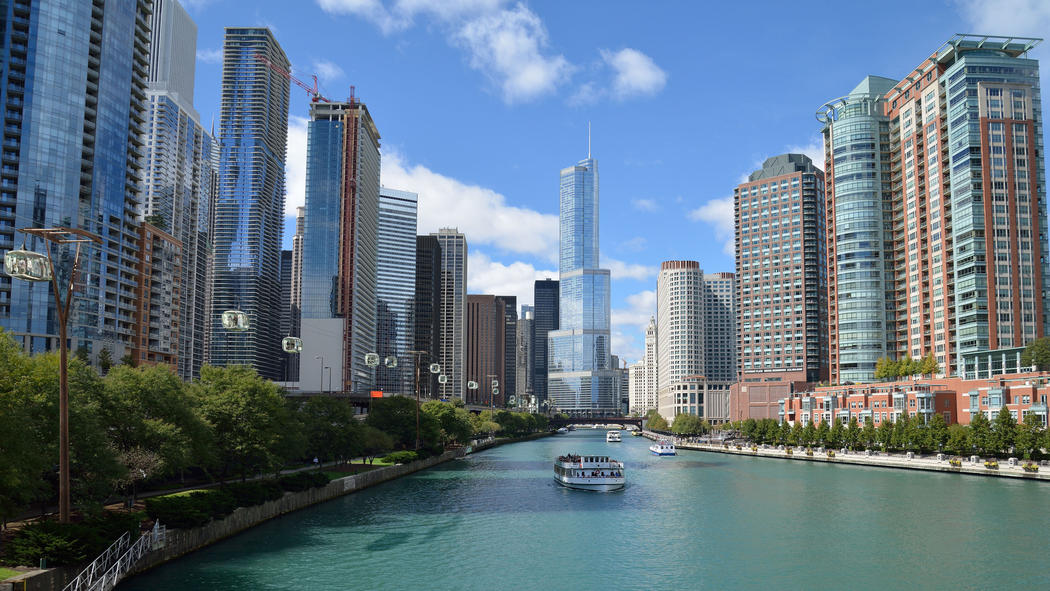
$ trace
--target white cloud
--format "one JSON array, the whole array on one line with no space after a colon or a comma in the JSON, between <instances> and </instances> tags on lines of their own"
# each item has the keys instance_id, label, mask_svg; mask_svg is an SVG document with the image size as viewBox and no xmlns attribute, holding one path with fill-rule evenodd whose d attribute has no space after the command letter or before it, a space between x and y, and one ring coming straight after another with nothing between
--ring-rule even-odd
<instances>
[{"instance_id":1,"label":"white cloud","mask_svg":"<svg viewBox=\"0 0 1050 591\"><path fill-rule=\"evenodd\" d=\"M658 203L653 199L633 199L631 202L635 208L642 211L653 212L659 209Z\"/></svg>"},{"instance_id":2,"label":"white cloud","mask_svg":"<svg viewBox=\"0 0 1050 591\"><path fill-rule=\"evenodd\" d=\"M622 365L625 360L629 366L642 359L644 355L644 349L641 343L645 340L633 334L638 331L632 331L631 337L619 330L611 330L612 353L619 356Z\"/></svg>"},{"instance_id":3,"label":"white cloud","mask_svg":"<svg viewBox=\"0 0 1050 591\"><path fill-rule=\"evenodd\" d=\"M512 9L486 14L468 21L460 27L454 38L457 43L469 51L471 67L484 73L500 88L505 102L510 103L529 100L551 92L567 80L574 67L561 55L546 56L543 51L548 44L547 31L538 16L521 3Z\"/></svg>"},{"instance_id":4,"label":"white cloud","mask_svg":"<svg viewBox=\"0 0 1050 591\"><path fill-rule=\"evenodd\" d=\"M521 3L508 8L503 0L396 0L388 4L377 0L317 0L320 7L328 13L352 15L370 21L386 35L411 28L417 17L429 17L442 26L449 43L465 50L471 67L485 75L498 88L505 102L512 103L531 100L552 92L568 80L574 68L564 56L549 53L547 31L538 15Z\"/></svg>"},{"instance_id":5,"label":"white cloud","mask_svg":"<svg viewBox=\"0 0 1050 591\"><path fill-rule=\"evenodd\" d=\"M519 311L521 305L532 305L534 298L534 282L539 279L554 278L558 276L556 270L538 270L531 264L519 261L506 264L493 260L482 251L468 249L468 261L467 265L468 275L468 293L478 293L516 296Z\"/></svg>"},{"instance_id":6,"label":"white cloud","mask_svg":"<svg viewBox=\"0 0 1050 591\"><path fill-rule=\"evenodd\" d=\"M648 325L651 318L656 315L657 301L655 290L648 290L629 295L626 299L627 308L617 309L612 310L611 326L612 346L612 352L631 363L640 359L643 353L644 337L644 332Z\"/></svg>"},{"instance_id":7,"label":"white cloud","mask_svg":"<svg viewBox=\"0 0 1050 591\"><path fill-rule=\"evenodd\" d=\"M961 9L963 18L967 21L975 34L1032 36L1042 38L1050 27L1050 4L1043 0L961 0L957 2Z\"/></svg>"},{"instance_id":8,"label":"white cloud","mask_svg":"<svg viewBox=\"0 0 1050 591\"><path fill-rule=\"evenodd\" d=\"M221 48L215 49L197 49L196 56L197 60L204 63L215 64L222 62L223 52Z\"/></svg>"},{"instance_id":9,"label":"white cloud","mask_svg":"<svg viewBox=\"0 0 1050 591\"><path fill-rule=\"evenodd\" d=\"M638 252L644 249L647 243L647 239L641 236L637 236L626 241L620 244L621 249L634 252Z\"/></svg>"},{"instance_id":10,"label":"white cloud","mask_svg":"<svg viewBox=\"0 0 1050 591\"><path fill-rule=\"evenodd\" d=\"M286 185L285 216L296 216L296 207L305 206L305 180L307 145L307 129L308 119L297 116L289 116L286 161Z\"/></svg>"},{"instance_id":11,"label":"white cloud","mask_svg":"<svg viewBox=\"0 0 1050 591\"><path fill-rule=\"evenodd\" d=\"M345 73L339 65L331 61L319 60L315 60L313 63L314 70L319 79L323 82L330 82L344 77Z\"/></svg>"},{"instance_id":12,"label":"white cloud","mask_svg":"<svg viewBox=\"0 0 1050 591\"><path fill-rule=\"evenodd\" d=\"M668 76L648 55L629 47L616 52L601 50L602 59L615 71L612 90L614 96L621 100L635 96L652 95L662 90L666 84Z\"/></svg>"},{"instance_id":13,"label":"white cloud","mask_svg":"<svg viewBox=\"0 0 1050 591\"><path fill-rule=\"evenodd\" d=\"M733 255L735 251L734 201L732 196L718 199L711 199L696 209L689 212L689 218L695 221L704 221L714 227L716 238L723 242L723 252L729 255Z\"/></svg>"},{"instance_id":14,"label":"white cloud","mask_svg":"<svg viewBox=\"0 0 1050 591\"><path fill-rule=\"evenodd\" d=\"M548 261L556 261L558 238L558 216L507 204L505 196L491 189L466 183L430 170L422 165L409 165L395 150L383 153L382 182L385 186L419 193L418 230L420 234L433 232L445 227L456 227L467 236L468 246L489 245L504 251L534 255Z\"/></svg>"},{"instance_id":15,"label":"white cloud","mask_svg":"<svg viewBox=\"0 0 1050 591\"><path fill-rule=\"evenodd\" d=\"M786 148L788 153L800 153L809 157L818 168L823 169L825 160L824 147L824 143L823 138L818 136L812 139L809 143L801 145L791 145Z\"/></svg>"},{"instance_id":16,"label":"white cloud","mask_svg":"<svg viewBox=\"0 0 1050 591\"><path fill-rule=\"evenodd\" d=\"M657 275L658 269L655 267L632 263L628 263L607 257L602 257L602 266L609 269L611 274L611 278L615 280L624 279L646 280Z\"/></svg>"}]
</instances>

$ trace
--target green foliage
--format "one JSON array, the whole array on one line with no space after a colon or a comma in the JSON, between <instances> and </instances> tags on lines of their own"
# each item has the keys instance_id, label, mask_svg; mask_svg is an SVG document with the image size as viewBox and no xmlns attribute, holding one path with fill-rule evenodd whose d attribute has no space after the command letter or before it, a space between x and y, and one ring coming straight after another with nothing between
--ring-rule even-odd
<instances>
[{"instance_id":1,"label":"green foliage","mask_svg":"<svg viewBox=\"0 0 1050 591\"><path fill-rule=\"evenodd\" d=\"M656 410L652 409L647 414L645 424L647 429L659 431L665 431L669 430L669 426L665 418Z\"/></svg>"},{"instance_id":2,"label":"green foliage","mask_svg":"<svg viewBox=\"0 0 1050 591\"><path fill-rule=\"evenodd\" d=\"M36 566L42 558L46 558L49 566L59 566L76 564L100 553L125 532L131 533L134 539L138 533L142 515L138 513L105 513L99 517L76 523L63 524L53 521L44 521L31 524L18 531L7 546L4 558L5 562L16 565Z\"/></svg>"},{"instance_id":3,"label":"green foliage","mask_svg":"<svg viewBox=\"0 0 1050 591\"><path fill-rule=\"evenodd\" d=\"M943 416L939 413L935 413L930 420L927 426L929 434L929 441L932 448L939 451L946 449L946 447L949 437L949 427Z\"/></svg>"},{"instance_id":4,"label":"green foliage","mask_svg":"<svg viewBox=\"0 0 1050 591\"><path fill-rule=\"evenodd\" d=\"M441 438L444 443L467 443L473 435L473 427L470 413L464 408L451 403L443 402L436 400L432 400L422 404L421 411L435 420L439 426Z\"/></svg>"},{"instance_id":5,"label":"green foliage","mask_svg":"<svg viewBox=\"0 0 1050 591\"><path fill-rule=\"evenodd\" d=\"M800 444L806 446L813 445L817 439L817 429L812 420L809 420L802 431Z\"/></svg>"},{"instance_id":6,"label":"green foliage","mask_svg":"<svg viewBox=\"0 0 1050 591\"><path fill-rule=\"evenodd\" d=\"M787 438L787 443L791 445L798 445L802 444L802 435L804 427L802 425L801 421L795 421L795 422L790 431Z\"/></svg>"},{"instance_id":7,"label":"green foliage","mask_svg":"<svg viewBox=\"0 0 1050 591\"><path fill-rule=\"evenodd\" d=\"M679 413L675 418L670 427L671 432L677 435L694 435L702 433L701 419L697 416L689 413Z\"/></svg>"},{"instance_id":8,"label":"green foliage","mask_svg":"<svg viewBox=\"0 0 1050 591\"><path fill-rule=\"evenodd\" d=\"M872 449L875 447L877 440L877 435L873 420L867 420L861 429L860 436L860 443L867 449Z\"/></svg>"},{"instance_id":9,"label":"green foliage","mask_svg":"<svg viewBox=\"0 0 1050 591\"><path fill-rule=\"evenodd\" d=\"M970 442L980 454L994 453L995 443L992 431L991 423L984 414L983 412L976 412L971 418L969 429Z\"/></svg>"},{"instance_id":10,"label":"green foliage","mask_svg":"<svg viewBox=\"0 0 1050 591\"><path fill-rule=\"evenodd\" d=\"M98 355L99 372L103 375L107 375L113 365L112 360L112 354L108 348L103 348Z\"/></svg>"},{"instance_id":11,"label":"green foliage","mask_svg":"<svg viewBox=\"0 0 1050 591\"><path fill-rule=\"evenodd\" d=\"M831 448L838 448L842 446L844 442L845 433L841 421L833 419L833 424L830 428L827 438L827 446Z\"/></svg>"},{"instance_id":12,"label":"green foliage","mask_svg":"<svg viewBox=\"0 0 1050 591\"><path fill-rule=\"evenodd\" d=\"M879 427L876 430L876 441L884 451L889 450L893 442L894 423L891 419L881 420Z\"/></svg>"},{"instance_id":13,"label":"green foliage","mask_svg":"<svg viewBox=\"0 0 1050 591\"><path fill-rule=\"evenodd\" d=\"M851 450L855 450L859 447L860 441L860 427L856 416L852 416L850 419L844 434L844 444Z\"/></svg>"},{"instance_id":14,"label":"green foliage","mask_svg":"<svg viewBox=\"0 0 1050 591\"><path fill-rule=\"evenodd\" d=\"M1029 413L1024 419L1022 423L1017 429L1014 439L1014 444L1016 451L1022 455L1025 460L1031 459L1032 455L1039 449L1043 433L1042 420L1034 413Z\"/></svg>"},{"instance_id":15,"label":"green foliage","mask_svg":"<svg viewBox=\"0 0 1050 591\"><path fill-rule=\"evenodd\" d=\"M233 512L239 504L228 490L216 489L207 489L154 497L146 499L145 504L147 515L173 529L184 529L202 526L214 519L220 519Z\"/></svg>"},{"instance_id":16,"label":"green foliage","mask_svg":"<svg viewBox=\"0 0 1050 591\"><path fill-rule=\"evenodd\" d=\"M816 430L815 442L822 446L827 446L829 441L830 427L827 421L821 421Z\"/></svg>"},{"instance_id":17,"label":"green foliage","mask_svg":"<svg viewBox=\"0 0 1050 591\"><path fill-rule=\"evenodd\" d=\"M283 461L292 421L279 389L275 384L259 377L252 368L241 366L222 368L203 366L200 379L192 388L198 398L201 417L210 425L214 434L213 447L221 473L246 475L262 469L271 469L281 465Z\"/></svg>"},{"instance_id":18,"label":"green foliage","mask_svg":"<svg viewBox=\"0 0 1050 591\"><path fill-rule=\"evenodd\" d=\"M361 435L362 452L368 459L372 460L379 455L393 448L394 444L393 438L386 433L368 424L362 426Z\"/></svg>"},{"instance_id":19,"label":"green foliage","mask_svg":"<svg viewBox=\"0 0 1050 591\"><path fill-rule=\"evenodd\" d=\"M313 488L320 488L326 486L332 479L329 474L321 471L313 470L304 470L294 473L282 476L276 480L281 489L288 492L299 492Z\"/></svg>"},{"instance_id":20,"label":"green foliage","mask_svg":"<svg viewBox=\"0 0 1050 591\"><path fill-rule=\"evenodd\" d=\"M281 485L276 480L266 479L224 484L222 489L232 495L238 507L249 507L259 505L265 502L279 499L283 497L284 491Z\"/></svg>"},{"instance_id":21,"label":"green foliage","mask_svg":"<svg viewBox=\"0 0 1050 591\"><path fill-rule=\"evenodd\" d=\"M1013 445L1017 429L1017 422L1010 412L1007 407L1003 406L993 422L991 442L993 452L998 453L1007 453Z\"/></svg>"},{"instance_id":22,"label":"green foliage","mask_svg":"<svg viewBox=\"0 0 1050 591\"><path fill-rule=\"evenodd\" d=\"M415 399L403 396L393 396L374 400L365 423L386 433L392 437L396 449L414 449L416 438L416 423L417 409ZM420 411L419 416L419 430L422 447L439 446L441 437L439 422L432 416Z\"/></svg>"},{"instance_id":23,"label":"green foliage","mask_svg":"<svg viewBox=\"0 0 1050 591\"><path fill-rule=\"evenodd\" d=\"M1042 371L1050 370L1050 337L1042 337L1029 342L1022 354L1021 359L1022 365L1029 366L1034 366L1037 370Z\"/></svg>"},{"instance_id":24,"label":"green foliage","mask_svg":"<svg viewBox=\"0 0 1050 591\"><path fill-rule=\"evenodd\" d=\"M787 444L791 428L790 424L785 420L780 423L777 431L776 438L776 443L781 445L785 445Z\"/></svg>"},{"instance_id":25,"label":"green foliage","mask_svg":"<svg viewBox=\"0 0 1050 591\"><path fill-rule=\"evenodd\" d=\"M968 455L972 447L970 440L970 431L967 427L957 424L949 425L947 431L948 434L945 449L951 453L958 455Z\"/></svg>"},{"instance_id":26,"label":"green foliage","mask_svg":"<svg viewBox=\"0 0 1050 591\"><path fill-rule=\"evenodd\" d=\"M304 449L307 458L318 458L322 462L348 459L362 454L361 429L362 425L355 417L355 410L348 400L324 396L315 396L300 404L296 410L302 424L305 442Z\"/></svg>"},{"instance_id":27,"label":"green foliage","mask_svg":"<svg viewBox=\"0 0 1050 591\"><path fill-rule=\"evenodd\" d=\"M406 464L419 459L415 451L399 451L388 454L383 459L384 463L397 464Z\"/></svg>"},{"instance_id":28,"label":"green foliage","mask_svg":"<svg viewBox=\"0 0 1050 591\"><path fill-rule=\"evenodd\" d=\"M933 352L929 352L922 360L920 371L921 374L931 376L941 372L940 366Z\"/></svg>"}]
</instances>

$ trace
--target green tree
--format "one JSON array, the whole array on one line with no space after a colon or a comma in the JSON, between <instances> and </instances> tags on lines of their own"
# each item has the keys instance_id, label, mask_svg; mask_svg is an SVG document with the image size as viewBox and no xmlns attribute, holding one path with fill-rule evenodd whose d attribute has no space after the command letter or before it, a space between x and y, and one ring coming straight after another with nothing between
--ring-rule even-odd
<instances>
[{"instance_id":1,"label":"green tree","mask_svg":"<svg viewBox=\"0 0 1050 591\"><path fill-rule=\"evenodd\" d=\"M907 354L897 363L896 372L897 377L906 377L912 375L914 366L913 361L910 355Z\"/></svg>"},{"instance_id":2,"label":"green tree","mask_svg":"<svg viewBox=\"0 0 1050 591\"><path fill-rule=\"evenodd\" d=\"M1021 356L1021 363L1026 366L1033 366L1039 371L1045 371L1050 370L1050 337L1041 337L1030 342L1026 347Z\"/></svg>"},{"instance_id":3,"label":"green tree","mask_svg":"<svg viewBox=\"0 0 1050 591\"><path fill-rule=\"evenodd\" d=\"M803 427L801 421L795 421L788 434L787 439L787 443L790 445L802 445L802 437Z\"/></svg>"},{"instance_id":4,"label":"green tree","mask_svg":"<svg viewBox=\"0 0 1050 591\"><path fill-rule=\"evenodd\" d=\"M860 427L856 416L852 416L850 419L844 435L844 441L847 447L851 450L855 450L858 448L860 441Z\"/></svg>"},{"instance_id":5,"label":"green tree","mask_svg":"<svg viewBox=\"0 0 1050 591\"><path fill-rule=\"evenodd\" d=\"M279 468L283 463L282 453L286 448L287 436L285 432L292 420L279 388L274 384L258 376L254 370L246 366L214 367L205 365L201 369L199 379L191 389L199 401L199 415L211 427L214 437L213 450L222 475L238 474L243 478L258 471Z\"/></svg>"},{"instance_id":6,"label":"green tree","mask_svg":"<svg viewBox=\"0 0 1050 591\"><path fill-rule=\"evenodd\" d=\"M776 437L776 443L781 445L785 445L787 444L791 429L791 427L788 422L785 420L780 423L778 431Z\"/></svg>"},{"instance_id":7,"label":"green tree","mask_svg":"<svg viewBox=\"0 0 1050 591\"><path fill-rule=\"evenodd\" d=\"M1014 442L1015 435L1017 430L1017 422L1012 415L1006 406L1003 406L996 417L992 426L992 451L996 453L1004 454L1008 453Z\"/></svg>"},{"instance_id":8,"label":"green tree","mask_svg":"<svg viewBox=\"0 0 1050 591\"><path fill-rule=\"evenodd\" d=\"M803 428L801 440L801 444L805 446L810 446L814 444L817 438L817 429L812 420L809 420L804 428Z\"/></svg>"},{"instance_id":9,"label":"green tree","mask_svg":"<svg viewBox=\"0 0 1050 591\"><path fill-rule=\"evenodd\" d=\"M447 443L467 443L473 434L473 427L471 423L469 411L462 407L458 407L451 403L442 402L437 400L432 400L422 404L421 411L434 418L440 427L443 440Z\"/></svg>"},{"instance_id":10,"label":"green tree","mask_svg":"<svg viewBox=\"0 0 1050 591\"><path fill-rule=\"evenodd\" d=\"M45 470L56 461L39 444L44 436L35 422L35 413L15 386L28 372L29 362L16 343L0 328L0 521L5 522L17 513L20 509L51 490L42 477Z\"/></svg>"},{"instance_id":11,"label":"green tree","mask_svg":"<svg viewBox=\"0 0 1050 591\"><path fill-rule=\"evenodd\" d=\"M995 445L992 432L991 423L983 412L977 412L972 415L969 428L971 445L981 454L988 454L993 452Z\"/></svg>"},{"instance_id":12,"label":"green tree","mask_svg":"<svg viewBox=\"0 0 1050 591\"><path fill-rule=\"evenodd\" d=\"M671 429L672 433L679 435L692 435L699 434L701 430L700 418L695 415L688 413L679 413L672 422Z\"/></svg>"},{"instance_id":13,"label":"green tree","mask_svg":"<svg viewBox=\"0 0 1050 591\"><path fill-rule=\"evenodd\" d=\"M920 374L931 376L940 372L940 367L933 352L930 352L922 361Z\"/></svg>"},{"instance_id":14,"label":"green tree","mask_svg":"<svg viewBox=\"0 0 1050 591\"><path fill-rule=\"evenodd\" d=\"M384 454L392 449L394 445L393 439L386 433L372 426L366 424L362 426L360 434L361 450L370 465L377 456Z\"/></svg>"},{"instance_id":15,"label":"green tree","mask_svg":"<svg viewBox=\"0 0 1050 591\"><path fill-rule=\"evenodd\" d=\"M1032 458L1033 454L1038 451L1043 434L1042 420L1034 413L1029 413L1024 419L1022 423L1017 429L1014 439L1014 445L1017 452L1023 455L1023 458L1027 460Z\"/></svg>"},{"instance_id":16,"label":"green tree","mask_svg":"<svg viewBox=\"0 0 1050 591\"><path fill-rule=\"evenodd\" d=\"M908 436L908 430L910 423L907 412L902 411L900 417L894 422L891 440L891 447L898 450L907 449L909 441Z\"/></svg>"},{"instance_id":17,"label":"green tree","mask_svg":"<svg viewBox=\"0 0 1050 591\"><path fill-rule=\"evenodd\" d=\"M656 410L652 409L647 414L645 424L647 429L659 431L668 431L669 426L665 418Z\"/></svg>"},{"instance_id":18,"label":"green tree","mask_svg":"<svg viewBox=\"0 0 1050 591\"><path fill-rule=\"evenodd\" d=\"M893 441L894 423L892 420L887 418L881 421L876 431L876 439L882 451L886 451L890 449Z\"/></svg>"},{"instance_id":19,"label":"green tree","mask_svg":"<svg viewBox=\"0 0 1050 591\"><path fill-rule=\"evenodd\" d=\"M876 432L873 420L869 420L865 422L860 434L860 441L866 449L873 449L877 441Z\"/></svg>"},{"instance_id":20,"label":"green tree","mask_svg":"<svg viewBox=\"0 0 1050 591\"><path fill-rule=\"evenodd\" d=\"M742 422L740 429L741 433L747 440L754 441L756 440L756 434L758 426L758 422L752 418L748 418Z\"/></svg>"},{"instance_id":21,"label":"green tree","mask_svg":"<svg viewBox=\"0 0 1050 591\"><path fill-rule=\"evenodd\" d=\"M108 348L104 348L99 352L98 357L99 371L103 376L107 375L112 366L112 356L110 351Z\"/></svg>"},{"instance_id":22,"label":"green tree","mask_svg":"<svg viewBox=\"0 0 1050 591\"><path fill-rule=\"evenodd\" d=\"M416 425L417 409L415 399L404 396L392 396L372 401L372 406L365 423L391 435L395 449L414 449L416 438ZM422 447L435 448L440 445L440 427L437 421L430 415L419 413L419 430Z\"/></svg>"},{"instance_id":23,"label":"green tree","mask_svg":"<svg viewBox=\"0 0 1050 591\"><path fill-rule=\"evenodd\" d=\"M945 449L956 455L969 455L972 448L970 437L970 430L965 426L957 424L953 424L948 427L948 437Z\"/></svg>"},{"instance_id":24,"label":"green tree","mask_svg":"<svg viewBox=\"0 0 1050 591\"><path fill-rule=\"evenodd\" d=\"M132 354L127 354L121 357L121 365L132 367L137 367L137 361Z\"/></svg>"},{"instance_id":25,"label":"green tree","mask_svg":"<svg viewBox=\"0 0 1050 591\"><path fill-rule=\"evenodd\" d=\"M830 427L827 421L822 420L817 427L815 441L822 446L828 446Z\"/></svg>"},{"instance_id":26,"label":"green tree","mask_svg":"<svg viewBox=\"0 0 1050 591\"><path fill-rule=\"evenodd\" d=\"M877 359L874 371L874 378L877 380L882 380L888 378L887 367L887 363L889 359L885 357L881 357Z\"/></svg>"},{"instance_id":27,"label":"green tree","mask_svg":"<svg viewBox=\"0 0 1050 591\"><path fill-rule=\"evenodd\" d=\"M942 414L936 413L932 416L927 427L929 434L930 446L938 451L945 451L949 435L949 427Z\"/></svg>"},{"instance_id":28,"label":"green tree","mask_svg":"<svg viewBox=\"0 0 1050 591\"><path fill-rule=\"evenodd\" d=\"M362 425L355 417L355 409L348 400L325 396L314 396L299 404L296 410L303 428L305 439L304 452L308 458L317 458L321 462L336 460L348 460L363 453L361 438Z\"/></svg>"},{"instance_id":29,"label":"green tree","mask_svg":"<svg viewBox=\"0 0 1050 591\"><path fill-rule=\"evenodd\" d=\"M830 428L827 438L827 447L834 449L840 448L843 445L845 434L841 421L837 420L833 420L833 424Z\"/></svg>"}]
</instances>

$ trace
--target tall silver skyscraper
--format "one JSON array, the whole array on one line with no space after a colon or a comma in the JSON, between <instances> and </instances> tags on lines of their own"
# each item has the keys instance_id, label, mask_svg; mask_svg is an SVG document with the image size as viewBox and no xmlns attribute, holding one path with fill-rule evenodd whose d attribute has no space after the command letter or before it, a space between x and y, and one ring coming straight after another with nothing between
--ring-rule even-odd
<instances>
[{"instance_id":1,"label":"tall silver skyscraper","mask_svg":"<svg viewBox=\"0 0 1050 591\"><path fill-rule=\"evenodd\" d=\"M215 141L202 126L193 105L194 71L197 27L177 0L154 0L149 78L147 94L150 109L148 122L145 213L147 221L168 233L181 243L181 266L177 267L181 304L169 313L178 321L173 323L175 343L169 345L177 354L177 371L184 380L196 377L204 361L209 312L207 306L208 277L211 261L210 220L212 203L218 190L218 175L211 159Z\"/></svg>"},{"instance_id":2,"label":"tall silver skyscraper","mask_svg":"<svg viewBox=\"0 0 1050 591\"><path fill-rule=\"evenodd\" d=\"M255 57L261 55L280 68L289 69L289 60L269 29L261 27L227 27L224 38L220 125L221 152L219 194L215 204L213 233L214 257L211 322L211 363L215 365L250 365L266 378L279 379L281 358L279 265L285 190L284 171L289 103L289 80ZM248 331L228 331L222 327L221 314L229 310L240 310L251 319Z\"/></svg>"},{"instance_id":3,"label":"tall silver skyscraper","mask_svg":"<svg viewBox=\"0 0 1050 591\"><path fill-rule=\"evenodd\" d=\"M439 385L440 398L457 397L463 398L466 385L465 373L466 347L466 326L467 244L465 235L454 229L445 228L431 235L438 239L441 248L440 315L440 363L443 374L447 376L447 383Z\"/></svg>"},{"instance_id":4,"label":"tall silver skyscraper","mask_svg":"<svg viewBox=\"0 0 1050 591\"><path fill-rule=\"evenodd\" d=\"M375 371L365 363L366 354L376 352L376 282L380 173L379 133L365 105L353 100L346 102L312 104L309 127L306 181L306 213L303 246L302 348L299 386L305 390L347 390L360 394L375 388ZM327 376L321 379L325 366L331 368L331 386Z\"/></svg>"},{"instance_id":5,"label":"tall silver skyscraper","mask_svg":"<svg viewBox=\"0 0 1050 591\"><path fill-rule=\"evenodd\" d=\"M515 394L521 400L527 400L529 396L533 395L533 331L534 307L529 305L522 305L520 317L517 324L516 347L516 373Z\"/></svg>"},{"instance_id":6,"label":"tall silver skyscraper","mask_svg":"<svg viewBox=\"0 0 1050 591\"><path fill-rule=\"evenodd\" d=\"M610 271L599 268L599 186L596 160L589 157L577 164L562 170L560 175L559 330L549 332L548 393L554 409L576 415L601 415L619 412L619 373L610 367Z\"/></svg>"},{"instance_id":7,"label":"tall silver skyscraper","mask_svg":"<svg viewBox=\"0 0 1050 591\"><path fill-rule=\"evenodd\" d=\"M379 196L377 275L377 352L382 360L392 356L397 360L397 367L389 368L382 362L377 369L377 389L389 394L415 394L415 358L405 352L414 349L414 316L415 298L417 194L381 186Z\"/></svg>"}]
</instances>

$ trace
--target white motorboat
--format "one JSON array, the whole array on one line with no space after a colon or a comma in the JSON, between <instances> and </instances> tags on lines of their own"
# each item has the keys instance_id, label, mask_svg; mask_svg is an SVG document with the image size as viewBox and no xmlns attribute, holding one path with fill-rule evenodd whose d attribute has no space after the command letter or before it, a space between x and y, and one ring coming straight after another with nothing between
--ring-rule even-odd
<instances>
[{"instance_id":1,"label":"white motorboat","mask_svg":"<svg viewBox=\"0 0 1050 591\"><path fill-rule=\"evenodd\" d=\"M571 454L557 457L554 466L554 478L560 485L574 489L606 492L620 490L624 488L626 480L623 463L605 456L582 456Z\"/></svg>"},{"instance_id":2,"label":"white motorboat","mask_svg":"<svg viewBox=\"0 0 1050 591\"><path fill-rule=\"evenodd\" d=\"M621 435L620 431L616 430L609 430L606 435L606 442L621 442Z\"/></svg>"},{"instance_id":3,"label":"white motorboat","mask_svg":"<svg viewBox=\"0 0 1050 591\"><path fill-rule=\"evenodd\" d=\"M673 442L666 440L660 440L653 443L649 448L652 453L659 456L673 456L677 454Z\"/></svg>"},{"instance_id":4,"label":"white motorboat","mask_svg":"<svg viewBox=\"0 0 1050 591\"><path fill-rule=\"evenodd\" d=\"M556 430L557 434L566 434L570 431L565 427L561 427Z\"/></svg>"}]
</instances>

